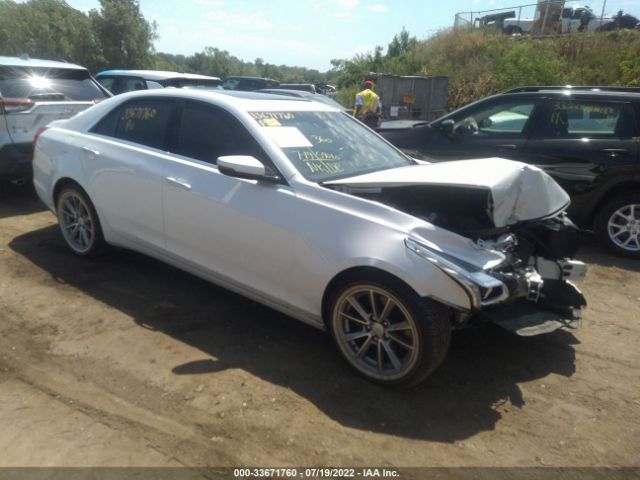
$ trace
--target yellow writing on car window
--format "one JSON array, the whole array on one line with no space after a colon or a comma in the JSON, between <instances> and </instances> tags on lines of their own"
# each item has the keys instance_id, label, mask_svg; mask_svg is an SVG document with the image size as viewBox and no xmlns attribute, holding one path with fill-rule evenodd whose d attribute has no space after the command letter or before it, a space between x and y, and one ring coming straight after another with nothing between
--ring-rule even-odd
<instances>
[{"instance_id":1,"label":"yellow writing on car window","mask_svg":"<svg viewBox=\"0 0 640 480\"><path fill-rule=\"evenodd\" d=\"M554 105L554 111L565 110L583 111L590 113L598 113L603 115L608 118L612 118L617 117L618 113L618 109L610 106L594 104L578 104L570 102L556 102Z\"/></svg>"},{"instance_id":2,"label":"yellow writing on car window","mask_svg":"<svg viewBox=\"0 0 640 480\"><path fill-rule=\"evenodd\" d=\"M124 131L127 132L133 131L135 129L136 121L153 119L157 114L157 109L148 107L131 107L125 109L122 119L124 122Z\"/></svg>"}]
</instances>

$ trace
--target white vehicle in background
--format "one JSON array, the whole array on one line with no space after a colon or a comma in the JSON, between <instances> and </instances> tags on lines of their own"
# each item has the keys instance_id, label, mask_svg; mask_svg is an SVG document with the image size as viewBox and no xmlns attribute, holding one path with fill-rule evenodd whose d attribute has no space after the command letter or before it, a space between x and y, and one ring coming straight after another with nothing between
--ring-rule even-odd
<instances>
[{"instance_id":1,"label":"white vehicle in background","mask_svg":"<svg viewBox=\"0 0 640 480\"><path fill-rule=\"evenodd\" d=\"M580 31L595 31L599 28L613 19L609 16L601 18L595 15L589 6L585 6L575 7L567 7L563 9L561 21L561 33L575 32ZM525 18L518 19L516 18L503 19L503 30L507 35L529 33L537 19Z\"/></svg>"},{"instance_id":2,"label":"white vehicle in background","mask_svg":"<svg viewBox=\"0 0 640 480\"><path fill-rule=\"evenodd\" d=\"M331 333L341 354L357 372L378 383L411 385L420 382L440 365L448 349L451 331L474 321L491 321L524 336L577 327L585 299L570 281L583 278L586 266L569 258L575 250L577 230L564 214L570 198L546 173L534 167L501 159L449 162L430 164L411 159L344 112L318 102L253 93L166 89L123 94L104 102L67 121L56 122L36 139L34 182L39 197L57 217L64 240L76 255L93 255L112 244L150 255Z\"/></svg>"}]
</instances>

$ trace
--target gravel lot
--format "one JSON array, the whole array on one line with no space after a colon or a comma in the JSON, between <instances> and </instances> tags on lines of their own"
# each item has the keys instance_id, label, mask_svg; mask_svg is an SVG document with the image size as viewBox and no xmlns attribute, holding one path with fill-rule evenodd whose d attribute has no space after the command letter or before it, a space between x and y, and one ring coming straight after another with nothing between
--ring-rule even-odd
<instances>
[{"instance_id":1,"label":"gravel lot","mask_svg":"<svg viewBox=\"0 0 640 480\"><path fill-rule=\"evenodd\" d=\"M0 466L215 465L289 466L312 465L349 466L640 466L640 263L610 257L587 237L579 257L591 265L583 288L589 302L582 328L575 334L561 332L526 340L492 328L472 328L456 333L446 363L423 386L412 390L389 390L371 384L352 374L324 333L152 259L131 252L115 251L99 259L78 259L66 250L52 215L42 207L31 189L2 186L0 192L0 451Z\"/></svg>"}]
</instances>

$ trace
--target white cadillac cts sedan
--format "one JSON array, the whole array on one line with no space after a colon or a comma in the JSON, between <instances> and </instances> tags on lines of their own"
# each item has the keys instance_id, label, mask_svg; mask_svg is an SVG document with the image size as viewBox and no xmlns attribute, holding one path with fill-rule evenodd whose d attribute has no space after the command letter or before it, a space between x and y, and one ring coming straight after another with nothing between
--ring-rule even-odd
<instances>
[{"instance_id":1,"label":"white cadillac cts sedan","mask_svg":"<svg viewBox=\"0 0 640 480\"><path fill-rule=\"evenodd\" d=\"M577 327L585 299L571 281L584 277L585 265L570 259L577 248L577 230L564 213L569 197L551 178L537 168L499 158L431 164L409 158L359 122L334 108L306 100L247 93L224 93L169 89L137 92L113 97L68 120L55 122L35 140L34 181L39 197L57 217L68 248L78 255L93 255L113 244L150 255L331 333L341 354L355 370L376 383L412 385L424 380L441 363L447 352L451 331L474 321L490 321L524 336Z\"/></svg>"}]
</instances>

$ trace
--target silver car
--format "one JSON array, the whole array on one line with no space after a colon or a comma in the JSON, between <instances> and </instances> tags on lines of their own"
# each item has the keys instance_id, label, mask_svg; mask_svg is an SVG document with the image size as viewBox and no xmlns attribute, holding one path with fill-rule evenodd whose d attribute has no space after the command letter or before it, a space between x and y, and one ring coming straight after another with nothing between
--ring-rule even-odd
<instances>
[{"instance_id":1,"label":"silver car","mask_svg":"<svg viewBox=\"0 0 640 480\"><path fill-rule=\"evenodd\" d=\"M108 100L68 120L57 122L39 136L35 149L34 182L38 195L58 219L62 236L75 255L94 255L112 244L150 255L331 333L341 354L357 372L380 384L416 384L428 376L444 360L452 331L473 322L491 321L524 336L577 327L585 299L571 281L584 277L585 265L570 259L576 248L577 230L564 213L570 198L546 173L534 167L498 158L430 164L413 160L341 110L315 102L264 94L165 89L124 94Z\"/></svg>"},{"instance_id":2,"label":"silver car","mask_svg":"<svg viewBox=\"0 0 640 480\"><path fill-rule=\"evenodd\" d=\"M53 120L68 118L111 95L95 81L84 67L63 62L32 59L25 57L0 57L0 180L17 180L31 177L32 143L38 131Z\"/></svg>"}]
</instances>

